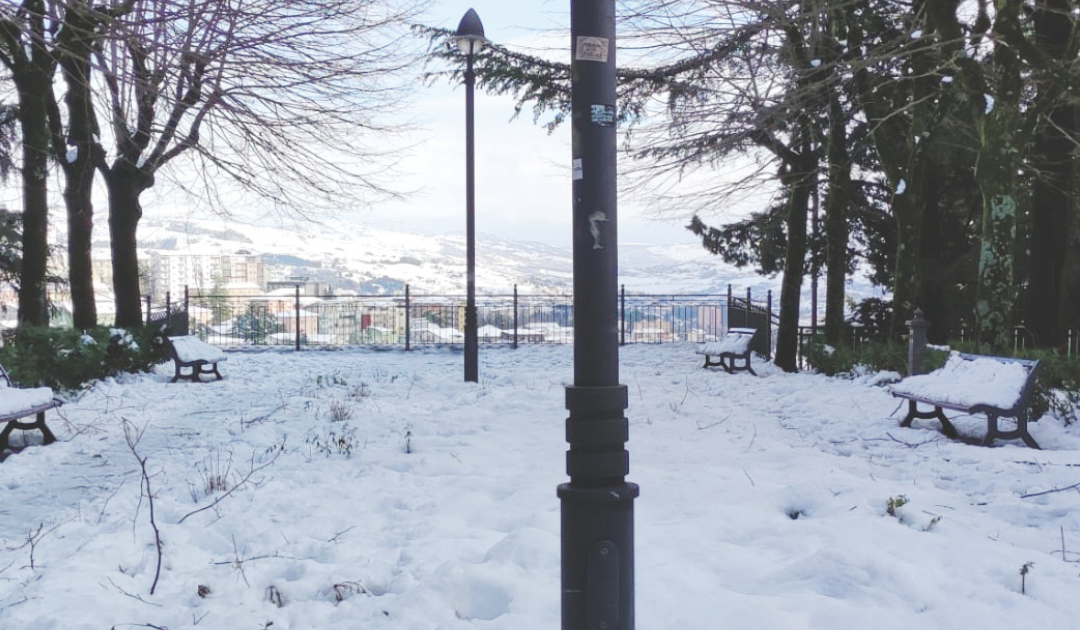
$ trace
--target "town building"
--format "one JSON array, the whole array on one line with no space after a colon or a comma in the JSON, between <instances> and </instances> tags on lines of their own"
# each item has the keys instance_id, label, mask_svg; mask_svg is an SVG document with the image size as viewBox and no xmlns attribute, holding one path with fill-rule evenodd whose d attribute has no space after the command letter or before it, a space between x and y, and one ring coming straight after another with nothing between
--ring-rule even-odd
<instances>
[{"instance_id":1,"label":"town building","mask_svg":"<svg viewBox=\"0 0 1080 630\"><path fill-rule=\"evenodd\" d=\"M267 271L261 256L242 250L232 253L153 250L149 252L150 264L150 293L155 304L165 302L167 292L172 302L182 300L186 287L192 295L229 295L234 296L257 295L265 289L268 280Z\"/></svg>"}]
</instances>

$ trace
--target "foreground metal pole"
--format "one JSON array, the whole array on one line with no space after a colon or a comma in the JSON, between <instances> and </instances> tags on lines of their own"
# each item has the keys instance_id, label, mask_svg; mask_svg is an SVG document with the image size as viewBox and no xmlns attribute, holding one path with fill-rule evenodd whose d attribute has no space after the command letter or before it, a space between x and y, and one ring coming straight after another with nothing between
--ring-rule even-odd
<instances>
[{"instance_id":1,"label":"foreground metal pole","mask_svg":"<svg viewBox=\"0 0 1080 630\"><path fill-rule=\"evenodd\" d=\"M467 55L467 68L464 76L466 92L466 198L467 206L466 229L466 241L467 289L464 330L464 382L478 382L478 357L477 316L475 300L475 191L474 182L475 174L474 151L474 94L475 74L473 68L473 55L470 51Z\"/></svg>"},{"instance_id":2,"label":"foreground metal pole","mask_svg":"<svg viewBox=\"0 0 1080 630\"><path fill-rule=\"evenodd\" d=\"M617 279L615 33L614 0L571 0L573 191L574 344L574 384L566 388L567 421L565 434L570 445L566 462L570 482L558 486L562 518L562 630L634 630L633 503L639 487L624 480L629 471L627 450L628 424L623 412L628 406L627 388L619 383L619 324Z\"/></svg>"}]
</instances>

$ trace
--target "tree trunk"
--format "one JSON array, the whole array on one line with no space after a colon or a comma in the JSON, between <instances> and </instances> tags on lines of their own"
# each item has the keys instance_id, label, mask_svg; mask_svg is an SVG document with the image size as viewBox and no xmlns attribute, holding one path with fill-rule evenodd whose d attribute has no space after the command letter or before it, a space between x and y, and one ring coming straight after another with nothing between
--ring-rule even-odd
<instances>
[{"instance_id":1,"label":"tree trunk","mask_svg":"<svg viewBox=\"0 0 1080 630\"><path fill-rule=\"evenodd\" d=\"M28 46L34 56L25 66L25 71L14 76L19 95L20 121L22 135L23 255L20 278L18 324L43 326L48 324L46 285L48 250L47 233L48 215L47 172L50 141L47 114L47 105L51 88L50 65L45 62L46 52L39 44ZM34 24L34 31L42 30L41 24Z\"/></svg>"},{"instance_id":2,"label":"tree trunk","mask_svg":"<svg viewBox=\"0 0 1080 630\"><path fill-rule=\"evenodd\" d=\"M797 372L798 336L801 290L805 268L808 208L812 188L814 184L815 160L810 148L808 122L804 120L798 164L790 165L794 171L784 177L784 183L789 195L786 221L787 243L781 290L775 359L774 364L788 372Z\"/></svg>"},{"instance_id":3,"label":"tree trunk","mask_svg":"<svg viewBox=\"0 0 1080 630\"><path fill-rule=\"evenodd\" d=\"M146 177L133 167L125 167L122 163L107 172L106 180L109 196L109 220L116 313L116 326L128 328L139 327L143 325L140 279L136 243L137 226L142 214L139 198L142 191L149 187Z\"/></svg>"},{"instance_id":4,"label":"tree trunk","mask_svg":"<svg viewBox=\"0 0 1080 630\"><path fill-rule=\"evenodd\" d=\"M1080 301L1074 297L1080 295L1080 198L1076 195L1071 195L1070 208L1067 218L1068 225L1066 231L1068 235L1068 244L1064 260L1061 284L1061 295L1067 299L1062 299L1059 314L1059 320L1062 326L1067 332L1071 331L1074 341L1080 333ZM1075 161L1072 170L1072 182L1080 181L1080 161ZM1075 117L1080 120L1080 111ZM1074 185L1073 191L1077 190Z\"/></svg>"},{"instance_id":5,"label":"tree trunk","mask_svg":"<svg viewBox=\"0 0 1080 630\"><path fill-rule=\"evenodd\" d=\"M1063 267L1067 253L1072 168L1071 164L1073 143L1066 133L1077 130L1071 106L1055 108L1049 115L1051 124L1044 126L1035 138L1033 162L1038 172L1034 187L1032 205L1032 228L1029 267L1029 290L1027 303L1032 305L1025 313L1025 322L1034 335L1036 344L1040 346L1056 346L1064 341L1064 331L1059 316L1063 302L1069 297L1062 293Z\"/></svg>"},{"instance_id":6,"label":"tree trunk","mask_svg":"<svg viewBox=\"0 0 1080 630\"><path fill-rule=\"evenodd\" d=\"M67 213L68 237L69 278L73 310L73 324L75 328L84 330L98 325L93 282L91 249L92 245L93 215L92 193L96 164L102 150L95 137L98 131L90 93L90 58L95 24L89 19L89 8L85 2L71 2L66 10L64 27L58 37L59 64L63 71L66 87L65 103L68 115L68 136L64 139L59 109L54 107L50 111L55 118L52 122L54 149L65 173L64 199Z\"/></svg>"},{"instance_id":7,"label":"tree trunk","mask_svg":"<svg viewBox=\"0 0 1080 630\"><path fill-rule=\"evenodd\" d=\"M848 213L851 197L851 161L847 150L846 117L835 88L830 91L829 134L827 141L828 177L828 191L825 210L826 256L826 308L824 330L826 343L836 346L840 343L844 320L845 292L848 264L848 244L849 238Z\"/></svg>"},{"instance_id":8,"label":"tree trunk","mask_svg":"<svg viewBox=\"0 0 1080 630\"><path fill-rule=\"evenodd\" d=\"M1032 164L1036 172L1032 208L1032 229L1029 264L1027 304L1034 305L1025 311L1024 318L1038 346L1056 346L1064 342L1066 325L1062 315L1063 307L1076 293L1064 293L1064 267L1068 253L1069 231L1069 216L1072 211L1071 193L1075 188L1073 184L1072 152L1078 128L1075 106L1058 105L1051 108L1047 117L1049 124L1041 125L1035 136ZM1034 20L1036 44L1050 60L1064 61L1073 25L1067 0L1044 0L1036 4ZM1046 79L1037 82L1038 100L1057 101L1060 97L1061 87Z\"/></svg>"},{"instance_id":9,"label":"tree trunk","mask_svg":"<svg viewBox=\"0 0 1080 630\"><path fill-rule=\"evenodd\" d=\"M992 60L996 80L990 83L995 94L985 96L985 111L978 123L980 146L976 164L976 179L983 197L982 245L980 250L975 314L979 344L988 346L992 351L1003 351L1010 346L1015 303L1014 284L1014 248L1016 233L1018 189L1017 174L1023 154L1020 113L1021 83L1019 59L1010 47L1000 42L995 45ZM1019 29L1020 2L1016 0L1003 0L997 3L994 30Z\"/></svg>"},{"instance_id":10,"label":"tree trunk","mask_svg":"<svg viewBox=\"0 0 1080 630\"><path fill-rule=\"evenodd\" d=\"M942 267L952 255L947 250L944 234L945 229L942 205L942 173L939 162L932 162L929 168L924 170L923 199L923 211L921 233L923 255L920 266L920 272L922 279L922 292L918 306L923 312L923 318L930 322L930 327L927 331L927 338L931 343L946 344L951 324L945 297L947 288Z\"/></svg>"},{"instance_id":11,"label":"tree trunk","mask_svg":"<svg viewBox=\"0 0 1080 630\"><path fill-rule=\"evenodd\" d=\"M93 211L91 196L94 170L92 164L87 162L72 169L65 169L67 176L64 197L67 213L68 236L69 278L73 310L73 326L77 329L84 330L95 327L97 323L96 303L94 294L91 251L92 245Z\"/></svg>"}]
</instances>

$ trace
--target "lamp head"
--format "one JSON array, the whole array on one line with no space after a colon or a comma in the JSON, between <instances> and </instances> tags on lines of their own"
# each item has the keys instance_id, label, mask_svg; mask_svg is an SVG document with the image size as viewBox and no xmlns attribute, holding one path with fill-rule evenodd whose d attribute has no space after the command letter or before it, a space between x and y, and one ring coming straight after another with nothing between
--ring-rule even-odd
<instances>
[{"instance_id":1,"label":"lamp head","mask_svg":"<svg viewBox=\"0 0 1080 630\"><path fill-rule=\"evenodd\" d=\"M456 45L459 51L467 55L472 55L480 52L485 45L490 42L484 37L484 29L481 21L478 15L474 9L470 8L463 17L460 22L454 37Z\"/></svg>"}]
</instances>

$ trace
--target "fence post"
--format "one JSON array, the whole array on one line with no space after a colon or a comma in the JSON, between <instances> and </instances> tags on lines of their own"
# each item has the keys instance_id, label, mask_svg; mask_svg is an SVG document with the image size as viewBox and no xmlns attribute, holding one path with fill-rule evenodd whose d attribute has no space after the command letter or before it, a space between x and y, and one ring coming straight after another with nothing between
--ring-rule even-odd
<instances>
[{"instance_id":1,"label":"fence post","mask_svg":"<svg viewBox=\"0 0 1080 630\"><path fill-rule=\"evenodd\" d=\"M772 292L770 288L767 292L766 320L767 319L766 331L767 349L767 359L771 361L772 357L771 351L772 347Z\"/></svg>"},{"instance_id":2,"label":"fence post","mask_svg":"<svg viewBox=\"0 0 1080 630\"><path fill-rule=\"evenodd\" d=\"M620 286L620 345L625 345L626 323L625 298L625 283Z\"/></svg>"},{"instance_id":3,"label":"fence post","mask_svg":"<svg viewBox=\"0 0 1080 630\"><path fill-rule=\"evenodd\" d=\"M926 333L929 323L924 319L922 310L917 308L915 311L913 319L906 322L906 324L909 328L909 344L907 362L907 368L909 376L921 373L922 359L927 343Z\"/></svg>"},{"instance_id":4,"label":"fence post","mask_svg":"<svg viewBox=\"0 0 1080 630\"><path fill-rule=\"evenodd\" d=\"M518 288L516 284L513 287L513 333L512 348L517 350L518 344Z\"/></svg>"},{"instance_id":5,"label":"fence post","mask_svg":"<svg viewBox=\"0 0 1080 630\"><path fill-rule=\"evenodd\" d=\"M800 368L805 368L804 337L804 326L797 326L797 356L798 358L797 363ZM771 320L769 326L771 329Z\"/></svg>"},{"instance_id":6,"label":"fence post","mask_svg":"<svg viewBox=\"0 0 1080 630\"><path fill-rule=\"evenodd\" d=\"M744 327L749 327L751 322L750 323L750 318L752 306L752 291L750 287L747 287L746 294L746 309L744 312Z\"/></svg>"},{"instance_id":7,"label":"fence post","mask_svg":"<svg viewBox=\"0 0 1080 630\"><path fill-rule=\"evenodd\" d=\"M147 294L145 297L146 308L145 321L146 325L150 325L151 294Z\"/></svg>"},{"instance_id":8,"label":"fence post","mask_svg":"<svg viewBox=\"0 0 1080 630\"><path fill-rule=\"evenodd\" d=\"M297 284L295 288L295 350L300 351L300 284Z\"/></svg>"},{"instance_id":9,"label":"fence post","mask_svg":"<svg viewBox=\"0 0 1080 630\"><path fill-rule=\"evenodd\" d=\"M721 337L728 330L731 328L731 314L730 310L733 303L733 289L730 283L727 286L727 299L724 311L724 320L721 324Z\"/></svg>"},{"instance_id":10,"label":"fence post","mask_svg":"<svg viewBox=\"0 0 1080 630\"><path fill-rule=\"evenodd\" d=\"M410 289L408 284L406 284L405 289L405 350L410 351L410 322L411 318L410 307Z\"/></svg>"}]
</instances>

